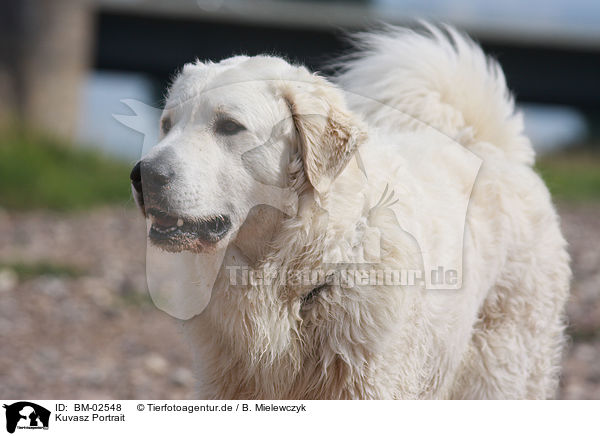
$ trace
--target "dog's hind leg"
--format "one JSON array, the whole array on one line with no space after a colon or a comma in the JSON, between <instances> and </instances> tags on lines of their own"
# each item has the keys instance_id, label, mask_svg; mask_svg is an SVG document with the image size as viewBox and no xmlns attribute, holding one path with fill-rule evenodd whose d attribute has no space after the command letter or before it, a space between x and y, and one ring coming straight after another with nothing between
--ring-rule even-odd
<instances>
[{"instance_id":1,"label":"dog's hind leg","mask_svg":"<svg viewBox=\"0 0 600 436\"><path fill-rule=\"evenodd\" d=\"M560 362L564 345L564 304L568 294L570 273L563 239L555 225L539 229L545 244L537 244L534 249L522 252L519 258L513 258L506 267L506 272L489 294L480 311L468 350L465 355L450 397L460 399L545 399L555 397L558 385Z\"/></svg>"}]
</instances>

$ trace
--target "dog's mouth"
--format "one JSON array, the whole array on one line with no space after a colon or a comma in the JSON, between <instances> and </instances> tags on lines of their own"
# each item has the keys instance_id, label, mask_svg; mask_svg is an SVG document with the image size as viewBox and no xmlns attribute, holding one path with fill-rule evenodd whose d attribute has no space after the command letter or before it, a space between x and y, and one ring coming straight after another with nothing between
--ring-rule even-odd
<instances>
[{"instance_id":1,"label":"dog's mouth","mask_svg":"<svg viewBox=\"0 0 600 436\"><path fill-rule=\"evenodd\" d=\"M197 252L204 251L211 248L218 242L225 237L231 228L231 221L229 217L225 215L218 215L209 217L195 218L186 217L170 214L158 209L148 209L146 213L151 222L148 237L153 244L168 251L174 252L178 252L186 250Z\"/></svg>"}]
</instances>

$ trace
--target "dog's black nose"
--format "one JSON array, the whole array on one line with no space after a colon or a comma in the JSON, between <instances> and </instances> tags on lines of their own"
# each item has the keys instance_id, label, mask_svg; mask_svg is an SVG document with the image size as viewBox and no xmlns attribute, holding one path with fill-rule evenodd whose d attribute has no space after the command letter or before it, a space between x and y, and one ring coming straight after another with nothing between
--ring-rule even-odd
<instances>
[{"instance_id":1,"label":"dog's black nose","mask_svg":"<svg viewBox=\"0 0 600 436\"><path fill-rule=\"evenodd\" d=\"M132 184L134 188L138 193L142 193L142 187L141 166L141 161L138 161L134 167L133 168L130 174L130 179Z\"/></svg>"},{"instance_id":2,"label":"dog's black nose","mask_svg":"<svg viewBox=\"0 0 600 436\"><path fill-rule=\"evenodd\" d=\"M170 160L162 153L153 159L149 160L142 160L137 163L132 170L130 176L131 181L134 188L139 194L154 196L160 194L166 186L173 180L175 173L171 167Z\"/></svg>"},{"instance_id":3,"label":"dog's black nose","mask_svg":"<svg viewBox=\"0 0 600 436\"><path fill-rule=\"evenodd\" d=\"M142 160L140 163L140 168L141 178L143 181L144 190L151 194L158 194L174 178L174 172L170 166L170 160L163 156L163 154L159 154L159 159L155 159L148 161Z\"/></svg>"}]
</instances>

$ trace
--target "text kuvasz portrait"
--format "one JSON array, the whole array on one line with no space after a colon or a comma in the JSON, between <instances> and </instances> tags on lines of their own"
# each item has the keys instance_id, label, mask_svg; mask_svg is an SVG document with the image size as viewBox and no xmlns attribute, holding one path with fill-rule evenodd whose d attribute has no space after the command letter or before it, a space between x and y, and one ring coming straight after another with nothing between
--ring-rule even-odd
<instances>
[{"instance_id":1,"label":"text kuvasz portrait","mask_svg":"<svg viewBox=\"0 0 600 436\"><path fill-rule=\"evenodd\" d=\"M272 56L238 56L219 62L186 64L171 86L162 116L160 142L133 168L132 181L134 196L147 217L149 249L181 257L175 282L194 294L194 285L203 281L211 287L199 313L184 321L184 331L195 354L200 399L418 399L552 398L556 390L564 338L563 306L568 295L570 273L568 256L548 191L532 167L535 156L499 65L485 56L477 45L451 28L426 27L419 31L393 28L357 36L357 53L343 61L340 72L332 81ZM336 280L340 266L357 265L368 271L423 271L422 280L403 284ZM272 272L274 279L231 282L231 268ZM292 282L282 271L317 271L329 271L321 283ZM427 272L451 265L456 281L435 290Z\"/></svg>"}]
</instances>

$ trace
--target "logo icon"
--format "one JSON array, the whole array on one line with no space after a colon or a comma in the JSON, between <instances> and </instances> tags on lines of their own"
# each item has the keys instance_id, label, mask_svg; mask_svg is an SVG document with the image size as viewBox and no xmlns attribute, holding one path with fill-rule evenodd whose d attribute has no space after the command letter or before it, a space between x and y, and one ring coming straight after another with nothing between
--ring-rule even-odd
<instances>
[{"instance_id":1,"label":"logo icon","mask_svg":"<svg viewBox=\"0 0 600 436\"><path fill-rule=\"evenodd\" d=\"M50 416L51 412L43 407L31 402L22 401L7 405L2 405L6 410L6 428L9 433L14 433L16 429L48 429Z\"/></svg>"}]
</instances>

